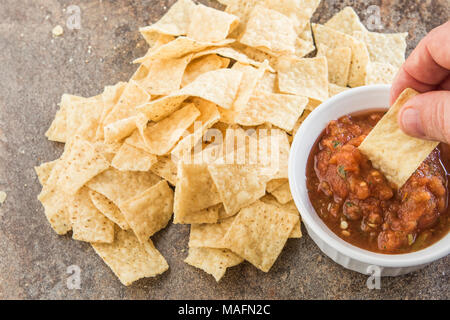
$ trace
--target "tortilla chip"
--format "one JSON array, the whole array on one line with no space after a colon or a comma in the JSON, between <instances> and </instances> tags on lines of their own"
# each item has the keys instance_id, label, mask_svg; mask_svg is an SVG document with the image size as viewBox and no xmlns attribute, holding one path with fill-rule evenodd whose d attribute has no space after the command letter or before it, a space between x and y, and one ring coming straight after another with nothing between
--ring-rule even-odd
<instances>
[{"instance_id":1,"label":"tortilla chip","mask_svg":"<svg viewBox=\"0 0 450 320\"><path fill-rule=\"evenodd\" d=\"M375 62L371 62L368 67L368 71L366 76L365 85L380 84L391 84L393 81L398 71L398 68L386 63Z\"/></svg>"},{"instance_id":2,"label":"tortilla chip","mask_svg":"<svg viewBox=\"0 0 450 320\"><path fill-rule=\"evenodd\" d=\"M418 167L437 146L438 142L419 139L407 135L398 127L397 116L399 111L404 104L410 99L420 93L412 89L405 89L394 104L372 130L359 147L360 151L370 159L374 167L382 171L388 180L396 184L400 189Z\"/></svg>"},{"instance_id":3,"label":"tortilla chip","mask_svg":"<svg viewBox=\"0 0 450 320\"><path fill-rule=\"evenodd\" d=\"M168 117L153 125L144 130L144 138L145 144L151 154L158 155L163 155L168 154L184 133L191 125L200 114L200 112L193 104L189 104L175 112Z\"/></svg>"},{"instance_id":4,"label":"tortilla chip","mask_svg":"<svg viewBox=\"0 0 450 320\"><path fill-rule=\"evenodd\" d=\"M67 107L67 139L75 135L79 136L85 140L92 142L96 140L96 134L100 121L104 106L102 96L96 96L94 97L88 98L81 101L70 104Z\"/></svg>"},{"instance_id":5,"label":"tortilla chip","mask_svg":"<svg viewBox=\"0 0 450 320\"><path fill-rule=\"evenodd\" d=\"M232 68L233 70L237 70L242 72L242 77L241 84L237 93L237 96L231 108L229 109L220 109L221 121L232 124L237 123L237 119L244 108L246 108L252 94L259 80L263 77L264 73L268 66L267 60L264 65L257 69L251 66L239 63L240 62L235 63Z\"/></svg>"},{"instance_id":6,"label":"tortilla chip","mask_svg":"<svg viewBox=\"0 0 450 320\"><path fill-rule=\"evenodd\" d=\"M289 236L290 240L292 238L297 238L297 239L302 237L301 226L301 218L298 211L296 206L295 205L294 201L291 201L285 204L282 204L277 201L272 195L267 195L260 199L263 202L274 205L280 209L280 210L287 211L292 214L294 215L298 215L300 219L296 225L294 227L290 235Z\"/></svg>"},{"instance_id":7,"label":"tortilla chip","mask_svg":"<svg viewBox=\"0 0 450 320\"><path fill-rule=\"evenodd\" d=\"M234 216L232 217L226 218L216 223L204 224L191 224L189 243L189 247L200 247L219 248L223 248L224 244L223 239L235 218Z\"/></svg>"},{"instance_id":8,"label":"tortilla chip","mask_svg":"<svg viewBox=\"0 0 450 320\"><path fill-rule=\"evenodd\" d=\"M199 97L214 103L223 108L228 109L232 106L237 94L242 76L242 72L237 70L229 69L219 69L202 74L196 78L196 80L180 90L180 94Z\"/></svg>"},{"instance_id":9,"label":"tortilla chip","mask_svg":"<svg viewBox=\"0 0 450 320\"><path fill-rule=\"evenodd\" d=\"M271 192L270 193L276 198L279 203L284 204L288 203L289 201L293 200L288 182L285 182L285 183L277 188Z\"/></svg>"},{"instance_id":10,"label":"tortilla chip","mask_svg":"<svg viewBox=\"0 0 450 320\"><path fill-rule=\"evenodd\" d=\"M331 97L347 90L349 90L349 88L347 87L343 87L330 83L329 84L329 96Z\"/></svg>"},{"instance_id":11,"label":"tortilla chip","mask_svg":"<svg viewBox=\"0 0 450 320\"><path fill-rule=\"evenodd\" d=\"M301 33L302 32L320 3L320 0L285 0L280 2L279 0L265 0L263 5L267 8L277 11L290 18L292 22L297 33Z\"/></svg>"},{"instance_id":12,"label":"tortilla chip","mask_svg":"<svg viewBox=\"0 0 450 320\"><path fill-rule=\"evenodd\" d=\"M111 166L121 171L149 171L152 165L157 162L157 157L144 151L124 143L118 152L114 157L111 162Z\"/></svg>"},{"instance_id":13,"label":"tortilla chip","mask_svg":"<svg viewBox=\"0 0 450 320\"><path fill-rule=\"evenodd\" d=\"M174 219L174 223L189 223L185 221L189 218L190 214L210 207L220 203L221 201L219 195L211 177L206 164L190 164L180 162L178 166L178 173L177 182L175 190Z\"/></svg>"},{"instance_id":14,"label":"tortilla chip","mask_svg":"<svg viewBox=\"0 0 450 320\"><path fill-rule=\"evenodd\" d=\"M188 264L203 270L212 275L218 283L226 272L227 268L235 266L243 262L243 259L238 256L232 252L226 249L200 248L190 248L188 257L184 261Z\"/></svg>"},{"instance_id":15,"label":"tortilla chip","mask_svg":"<svg viewBox=\"0 0 450 320\"><path fill-rule=\"evenodd\" d=\"M154 24L140 29L139 30L148 43L152 46L154 42L155 34L162 34L175 36L186 35L188 31L189 24L190 24L193 11L197 9L196 5L193 1L189 0L179 0L170 7L170 8L160 20Z\"/></svg>"},{"instance_id":16,"label":"tortilla chip","mask_svg":"<svg viewBox=\"0 0 450 320\"><path fill-rule=\"evenodd\" d=\"M49 178L52 171L55 165L58 161L58 160L48 162L44 163L36 167L34 167L36 173L38 177L38 179L41 185L44 186Z\"/></svg>"},{"instance_id":17,"label":"tortilla chip","mask_svg":"<svg viewBox=\"0 0 450 320\"><path fill-rule=\"evenodd\" d=\"M201 112L200 116L196 119L194 123L191 127L186 130L192 133L185 137L179 142L171 152L172 157L176 159L175 161L183 159L187 161L187 155L191 156L191 151L197 143L201 141L203 136L205 132L217 122L218 122L220 118L220 114L215 104L200 98L194 98L193 102L197 109Z\"/></svg>"},{"instance_id":18,"label":"tortilla chip","mask_svg":"<svg viewBox=\"0 0 450 320\"><path fill-rule=\"evenodd\" d=\"M102 95L103 104L103 108L96 134L96 140L100 140L104 138L104 121L107 116L118 102L123 93L124 90L128 83L124 82L119 82L115 85L111 86L106 86Z\"/></svg>"},{"instance_id":19,"label":"tortilla chip","mask_svg":"<svg viewBox=\"0 0 450 320\"><path fill-rule=\"evenodd\" d=\"M364 32L354 31L353 36L366 44L370 57L370 61L373 62L387 63L399 69L405 60L405 54L407 46L406 39L409 33L396 33L390 34L371 32Z\"/></svg>"},{"instance_id":20,"label":"tortilla chip","mask_svg":"<svg viewBox=\"0 0 450 320\"><path fill-rule=\"evenodd\" d=\"M261 66L261 65L264 60L260 62L252 59L245 54L236 50L231 47L218 47L210 49L209 48L203 51L198 52L194 54L194 59L207 55L214 54L227 58L235 60L240 63L250 65L257 67ZM269 66L269 70L273 72L273 71Z\"/></svg>"},{"instance_id":21,"label":"tortilla chip","mask_svg":"<svg viewBox=\"0 0 450 320\"><path fill-rule=\"evenodd\" d=\"M259 176L256 166L233 164L213 164L208 166L208 170L220 195L220 199L223 203L226 212L230 215L237 212L242 208L254 202L260 198L265 194L266 181Z\"/></svg>"},{"instance_id":22,"label":"tortilla chip","mask_svg":"<svg viewBox=\"0 0 450 320\"><path fill-rule=\"evenodd\" d=\"M67 109L72 105L76 105L80 102L84 101L86 98L81 97L67 94L63 94L60 104L60 108L57 112L54 119L51 124L49 128L46 132L45 135L48 139L52 141L61 142L65 143L67 139L68 135L67 128Z\"/></svg>"},{"instance_id":23,"label":"tortilla chip","mask_svg":"<svg viewBox=\"0 0 450 320\"><path fill-rule=\"evenodd\" d=\"M184 73L188 64L191 61L192 55L187 55L183 57L175 59L152 59L143 62L143 68L147 70L140 75L133 78L139 86L140 86L152 95L168 95L175 91L180 89Z\"/></svg>"},{"instance_id":24,"label":"tortilla chip","mask_svg":"<svg viewBox=\"0 0 450 320\"><path fill-rule=\"evenodd\" d=\"M353 32L356 31L367 32L367 30L361 22L357 14L352 7L347 6L342 10L336 14L329 20L325 24L325 26L350 35L353 35Z\"/></svg>"},{"instance_id":25,"label":"tortilla chip","mask_svg":"<svg viewBox=\"0 0 450 320\"><path fill-rule=\"evenodd\" d=\"M161 180L160 178L152 173L148 172L120 171L111 167L94 178L87 183L87 186L91 189L103 195L112 201L116 206L120 207L121 202L131 198L143 192L151 187Z\"/></svg>"},{"instance_id":26,"label":"tortilla chip","mask_svg":"<svg viewBox=\"0 0 450 320\"><path fill-rule=\"evenodd\" d=\"M73 195L84 185L95 176L109 168L109 163L95 148L92 144L82 139L78 136L75 136L67 145L62 158L60 174L56 183L58 187L62 192Z\"/></svg>"},{"instance_id":27,"label":"tortilla chip","mask_svg":"<svg viewBox=\"0 0 450 320\"><path fill-rule=\"evenodd\" d=\"M348 83L349 74L351 62L351 48L347 47L340 47L331 49L321 43L318 47L317 57L324 56L327 58L328 72L328 76L329 82L336 84L340 86L346 86Z\"/></svg>"},{"instance_id":28,"label":"tortilla chip","mask_svg":"<svg viewBox=\"0 0 450 320\"><path fill-rule=\"evenodd\" d=\"M133 80L131 80L125 87L121 96L116 105L112 109L110 113L104 118L103 125L105 126L109 125L123 119L129 119L129 118L137 115L136 107L143 104L147 103L150 99L150 95ZM106 131L105 134L106 137Z\"/></svg>"},{"instance_id":29,"label":"tortilla chip","mask_svg":"<svg viewBox=\"0 0 450 320\"><path fill-rule=\"evenodd\" d=\"M92 245L95 251L112 270L122 283L127 286L139 279L146 277L153 277L166 271L169 267L165 259L154 246L150 239L145 244L140 243L132 231L116 230L115 241L111 244L103 244L97 243Z\"/></svg>"},{"instance_id":30,"label":"tortilla chip","mask_svg":"<svg viewBox=\"0 0 450 320\"><path fill-rule=\"evenodd\" d=\"M294 227L299 222L299 217L286 211L279 210L276 206L258 201L247 207L242 209L236 217L224 238L225 247L229 249L251 263L256 267L264 272L268 272L281 252L286 242Z\"/></svg>"},{"instance_id":31,"label":"tortilla chip","mask_svg":"<svg viewBox=\"0 0 450 320\"><path fill-rule=\"evenodd\" d=\"M145 56L134 60L134 63L141 63L146 60L151 59L173 59L182 57L190 53L194 53L202 50L209 47L222 46L232 43L236 40L232 39L227 39L220 41L216 42L212 42L198 41L184 36L180 36L174 40L160 46L154 49L150 49Z\"/></svg>"},{"instance_id":32,"label":"tortilla chip","mask_svg":"<svg viewBox=\"0 0 450 320\"><path fill-rule=\"evenodd\" d=\"M295 123L302 113L308 102L306 97L283 94L270 93L266 92L259 92L254 92L245 108L237 115L237 122L242 125L250 126L255 125L259 125L265 123L270 123L278 127L287 131L291 131L294 127Z\"/></svg>"},{"instance_id":33,"label":"tortilla chip","mask_svg":"<svg viewBox=\"0 0 450 320\"><path fill-rule=\"evenodd\" d=\"M104 215L110 220L118 225L121 229L126 230L130 228L124 216L118 207L110 200L101 194L89 189L89 195L92 202L95 207Z\"/></svg>"},{"instance_id":34,"label":"tortilla chip","mask_svg":"<svg viewBox=\"0 0 450 320\"><path fill-rule=\"evenodd\" d=\"M171 185L175 186L176 185L177 177L177 165L168 157L158 157L158 161L154 164L152 166L150 169L153 173L168 181Z\"/></svg>"},{"instance_id":35,"label":"tortilla chip","mask_svg":"<svg viewBox=\"0 0 450 320\"><path fill-rule=\"evenodd\" d=\"M210 54L212 55L207 55L197 58L190 63L186 69L181 82L182 87L184 87L195 80L198 76L204 73L215 70L227 67L230 61L229 59L220 57L215 54Z\"/></svg>"},{"instance_id":36,"label":"tortilla chip","mask_svg":"<svg viewBox=\"0 0 450 320\"><path fill-rule=\"evenodd\" d=\"M136 109L146 115L149 120L155 121L159 121L166 117L178 109L179 109L184 100L188 99L188 95L184 94L171 94L173 95L165 96L142 105Z\"/></svg>"},{"instance_id":37,"label":"tortilla chip","mask_svg":"<svg viewBox=\"0 0 450 320\"><path fill-rule=\"evenodd\" d=\"M238 39L240 35L244 32L250 16L250 14L256 5L262 3L262 0L227 0L225 12L238 16L240 21L239 25L235 30L230 36Z\"/></svg>"},{"instance_id":38,"label":"tortilla chip","mask_svg":"<svg viewBox=\"0 0 450 320\"><path fill-rule=\"evenodd\" d=\"M70 219L72 226L73 233L72 238L76 240L94 243L98 242L103 243L112 243L114 239L114 223L104 216L93 204L89 195L89 189L85 187L81 189L73 196L72 201L69 206Z\"/></svg>"},{"instance_id":39,"label":"tortilla chip","mask_svg":"<svg viewBox=\"0 0 450 320\"><path fill-rule=\"evenodd\" d=\"M61 174L62 166L62 160L57 160L52 169L44 185L42 190L38 196L38 199L42 204L45 210L45 215L51 226L58 235L63 235L72 229L66 200L69 196L57 188L57 182Z\"/></svg>"},{"instance_id":40,"label":"tortilla chip","mask_svg":"<svg viewBox=\"0 0 450 320\"><path fill-rule=\"evenodd\" d=\"M173 223L188 224L213 224L218 222L220 214L220 210L223 208L222 204L218 204L198 211L186 213L181 219Z\"/></svg>"},{"instance_id":41,"label":"tortilla chip","mask_svg":"<svg viewBox=\"0 0 450 320\"><path fill-rule=\"evenodd\" d=\"M259 80L255 89L257 91L261 91L271 93L277 93L278 89L277 80L277 74L266 71L261 79Z\"/></svg>"},{"instance_id":42,"label":"tortilla chip","mask_svg":"<svg viewBox=\"0 0 450 320\"><path fill-rule=\"evenodd\" d=\"M307 55L315 50L315 47L311 29L311 25L309 21L308 21L304 29L297 39L296 38L295 51L295 55L300 58L301 58Z\"/></svg>"},{"instance_id":43,"label":"tortilla chip","mask_svg":"<svg viewBox=\"0 0 450 320\"><path fill-rule=\"evenodd\" d=\"M221 41L227 38L228 34L240 23L238 17L216 9L199 4L192 13L191 20L188 30L187 36L198 41L213 42Z\"/></svg>"},{"instance_id":44,"label":"tortilla chip","mask_svg":"<svg viewBox=\"0 0 450 320\"><path fill-rule=\"evenodd\" d=\"M278 71L278 84L281 92L304 96L323 101L328 98L328 72L327 61L325 57L309 58L281 57L278 61L277 67Z\"/></svg>"},{"instance_id":45,"label":"tortilla chip","mask_svg":"<svg viewBox=\"0 0 450 320\"><path fill-rule=\"evenodd\" d=\"M293 22L286 16L274 10L268 9L258 4L251 12L246 28L239 41L246 45L277 54L295 54L295 43L297 36Z\"/></svg>"},{"instance_id":46,"label":"tortilla chip","mask_svg":"<svg viewBox=\"0 0 450 320\"><path fill-rule=\"evenodd\" d=\"M285 178L281 178L277 179L273 179L269 181L268 182L266 187L266 191L270 193L271 193L276 189L287 182L287 179Z\"/></svg>"},{"instance_id":47,"label":"tortilla chip","mask_svg":"<svg viewBox=\"0 0 450 320\"><path fill-rule=\"evenodd\" d=\"M349 35L319 24L313 24L312 27L316 44L317 45L323 44L332 49L339 47L350 47L352 52L352 60L351 64L348 84L352 87L355 87L364 85L366 74L366 69L369 62L369 53L364 42L360 41Z\"/></svg>"},{"instance_id":48,"label":"tortilla chip","mask_svg":"<svg viewBox=\"0 0 450 320\"><path fill-rule=\"evenodd\" d=\"M121 203L120 208L131 228L140 242L144 243L154 234L167 226L168 223L171 218L173 210L173 191L169 186L166 181L163 180L142 193L126 201Z\"/></svg>"}]
</instances>

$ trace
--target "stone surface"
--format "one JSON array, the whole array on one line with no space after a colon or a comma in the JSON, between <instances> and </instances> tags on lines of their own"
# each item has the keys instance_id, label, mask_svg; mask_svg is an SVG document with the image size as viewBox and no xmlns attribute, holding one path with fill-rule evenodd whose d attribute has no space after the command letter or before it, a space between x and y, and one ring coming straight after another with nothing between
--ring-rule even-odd
<instances>
[{"instance_id":1,"label":"stone surface","mask_svg":"<svg viewBox=\"0 0 450 320\"><path fill-rule=\"evenodd\" d=\"M155 236L153 241L170 263L170 270L158 278L141 280L129 287L122 286L110 270L100 259L88 244L72 240L69 236L58 237L48 225L41 206L36 198L40 188L32 166L59 157L63 145L47 141L44 134L54 116L61 95L66 92L86 96L99 94L104 86L128 79L136 67L129 62L146 53L146 45L137 28L156 21L174 1L150 0L85 1L79 0L2 0L0 7L0 144L0 191L7 192L7 199L0 207L0 300L13 298L40 299L72 298L77 299L170 299L174 298L217 299L267 298L272 299L302 299L311 298L400 299L449 298L449 257L444 258L417 272L402 277L382 279L380 290L369 290L366 286L367 277L344 269L322 254L307 234L300 240L290 240L270 272L266 274L246 263L230 269L219 285L209 275L182 262L187 255L188 226L172 225ZM354 7L366 25L371 23L369 5L377 5L381 12L382 32L410 32L408 53L426 33L449 18L449 0L386 0L362 1L324 1L314 16L314 21L324 22L347 4ZM70 30L66 25L69 5L78 5L81 9L81 30ZM81 273L81 290L69 290L66 285L68 277L67 268L72 265L80 266ZM64 26L64 34L54 38L51 31L56 25ZM217 2L201 1L220 8Z\"/></svg>"}]
</instances>

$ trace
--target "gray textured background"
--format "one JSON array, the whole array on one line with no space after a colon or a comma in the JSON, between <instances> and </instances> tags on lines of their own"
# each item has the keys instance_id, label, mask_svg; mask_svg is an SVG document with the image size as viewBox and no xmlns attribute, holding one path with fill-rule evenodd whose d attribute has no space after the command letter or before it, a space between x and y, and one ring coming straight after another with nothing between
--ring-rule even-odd
<instances>
[{"instance_id":1,"label":"gray textured background","mask_svg":"<svg viewBox=\"0 0 450 320\"><path fill-rule=\"evenodd\" d=\"M141 280L129 287L122 286L110 270L93 251L89 244L71 240L70 236L60 237L52 231L36 198L40 190L33 166L58 157L62 150L62 145L47 141L44 134L54 116L61 95L65 92L85 96L95 95L101 92L104 86L127 80L136 67L129 63L146 52L147 48L137 29L156 21L174 1L142 0L109 0L0 0L0 189L7 192L7 200L0 208L0 299L22 298L31 299L86 298L153 299L185 298L202 299L236 299L249 298L290 299L322 298L339 299L349 298L360 299L398 299L449 298L450 257L446 257L419 271L406 276L382 279L382 290L368 290L365 284L367 277L344 269L323 255L306 234L301 240L291 239L270 272L266 274L246 263L230 269L218 285L209 275L182 262L187 254L188 226L172 225L155 236L154 243L167 259L171 269L158 278ZM384 32L409 32L408 53L428 31L449 19L449 0L410 0L338 1L323 1L312 20L323 23L346 5L352 5L365 23L368 5L380 6ZM63 37L53 38L50 30L58 24L64 26L67 18L65 10L71 3L81 7L82 29L72 31L66 28ZM74 264L81 267L81 290L68 290L66 286L66 267ZM200 1L218 8L219 4L213 1Z\"/></svg>"}]
</instances>

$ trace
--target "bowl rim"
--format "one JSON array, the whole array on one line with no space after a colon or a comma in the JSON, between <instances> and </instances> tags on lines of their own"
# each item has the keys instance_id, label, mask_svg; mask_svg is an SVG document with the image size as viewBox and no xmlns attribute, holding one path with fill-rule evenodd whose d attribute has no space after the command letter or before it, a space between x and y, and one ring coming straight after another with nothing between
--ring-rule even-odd
<instances>
[{"instance_id":1,"label":"bowl rim","mask_svg":"<svg viewBox=\"0 0 450 320\"><path fill-rule=\"evenodd\" d=\"M288 168L290 189L295 203L301 214L302 220L319 238L330 246L335 250L349 257L362 262L383 267L409 267L423 265L444 257L450 253L450 238L448 234L432 245L421 250L410 253L400 254L385 254L372 252L355 246L338 237L334 232L330 230L320 218L321 226L313 217L313 215L318 216L315 210L310 211L303 203L304 199L300 193L301 186L306 189L306 185L300 186L296 178L297 162L297 152L303 139L312 139L308 132L308 128L314 125L327 108L340 100L348 100L357 95L363 95L373 91L390 91L391 85L369 85L350 89L340 93L330 98L315 109L311 113L305 120L295 136L290 151ZM439 245L445 241L449 242L449 245ZM306 154L308 158L311 150L310 149ZM316 141L317 137L312 137ZM308 196L306 201L310 201ZM300 156L304 157L305 153Z\"/></svg>"}]
</instances>

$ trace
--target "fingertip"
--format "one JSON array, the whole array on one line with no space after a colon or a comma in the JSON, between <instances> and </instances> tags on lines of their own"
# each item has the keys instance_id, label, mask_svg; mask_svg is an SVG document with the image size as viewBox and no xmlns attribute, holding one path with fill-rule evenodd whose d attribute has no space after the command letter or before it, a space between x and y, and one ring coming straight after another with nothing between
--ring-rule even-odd
<instances>
[{"instance_id":1,"label":"fingertip","mask_svg":"<svg viewBox=\"0 0 450 320\"><path fill-rule=\"evenodd\" d=\"M425 135L420 116L420 111L415 108L414 106L405 106L399 111L397 120L400 128L404 132L409 135L414 137L423 138Z\"/></svg>"}]
</instances>

